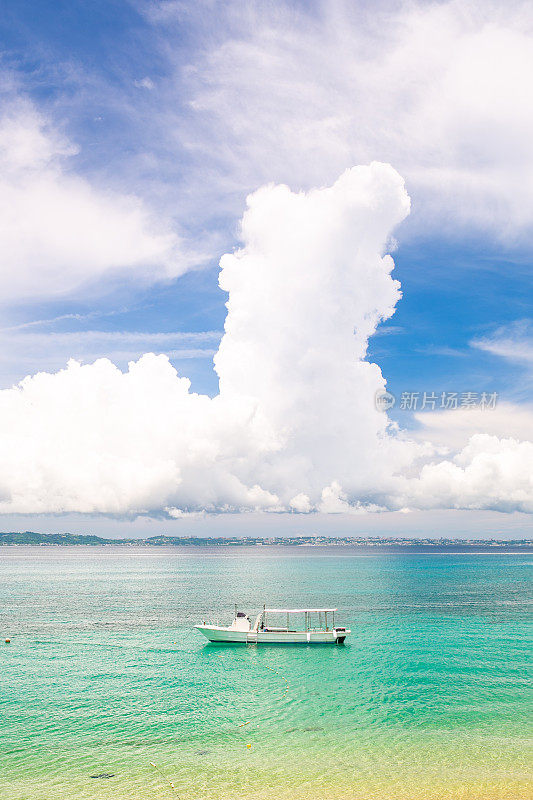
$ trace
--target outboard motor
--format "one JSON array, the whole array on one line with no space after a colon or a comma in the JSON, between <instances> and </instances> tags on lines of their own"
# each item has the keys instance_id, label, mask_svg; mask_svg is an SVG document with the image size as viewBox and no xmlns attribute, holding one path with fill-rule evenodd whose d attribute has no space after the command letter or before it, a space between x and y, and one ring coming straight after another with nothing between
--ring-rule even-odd
<instances>
[{"instance_id":1,"label":"outboard motor","mask_svg":"<svg viewBox=\"0 0 533 800\"><path fill-rule=\"evenodd\" d=\"M344 627L335 627L334 630L335 634L336 644L343 644L345 640L347 634L346 633L346 628Z\"/></svg>"}]
</instances>

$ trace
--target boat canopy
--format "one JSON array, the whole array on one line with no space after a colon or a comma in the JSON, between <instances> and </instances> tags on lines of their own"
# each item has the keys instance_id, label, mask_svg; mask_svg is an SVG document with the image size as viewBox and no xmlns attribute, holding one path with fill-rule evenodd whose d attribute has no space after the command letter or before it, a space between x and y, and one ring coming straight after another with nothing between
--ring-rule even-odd
<instances>
[{"instance_id":1,"label":"boat canopy","mask_svg":"<svg viewBox=\"0 0 533 800\"><path fill-rule=\"evenodd\" d=\"M265 607L264 612L269 613L326 613L335 612L339 609L335 608L309 608L287 609L266 609Z\"/></svg>"}]
</instances>

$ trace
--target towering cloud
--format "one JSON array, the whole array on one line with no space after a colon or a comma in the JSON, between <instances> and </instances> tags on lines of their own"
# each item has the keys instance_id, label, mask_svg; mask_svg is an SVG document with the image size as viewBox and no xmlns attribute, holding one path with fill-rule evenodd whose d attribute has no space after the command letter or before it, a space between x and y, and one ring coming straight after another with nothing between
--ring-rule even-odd
<instances>
[{"instance_id":1,"label":"towering cloud","mask_svg":"<svg viewBox=\"0 0 533 800\"><path fill-rule=\"evenodd\" d=\"M249 427L255 443L253 473L258 483L280 498L282 505L318 507L322 500L322 492L333 483L339 483L352 499L379 492L385 473L396 464L400 454L386 431L387 417L375 409L375 394L385 383L378 366L365 361L368 339L380 321L391 316L400 296L399 285L390 275L394 265L390 255L384 255L392 229L409 213L409 200L400 176L389 166L375 163L368 167L357 167L344 173L332 187L295 195L285 186L265 186L249 198L242 224L243 249L221 259L220 286L229 292L226 332L214 361L220 380L220 398L232 404L245 397L254 410Z\"/></svg>"},{"instance_id":2,"label":"towering cloud","mask_svg":"<svg viewBox=\"0 0 533 800\"><path fill-rule=\"evenodd\" d=\"M242 248L221 259L220 287L228 293L226 329L214 361L221 388L216 398L191 393L189 379L179 376L166 357L147 354L123 373L106 358L84 366L74 361L57 374L40 373L0 393L0 512L37 512L170 513L250 509L330 512L376 510L384 508L441 506L527 508L533 493L523 473L529 450L515 442L506 445L493 437L477 438L456 460L426 465L419 477L401 477L432 449L403 438L375 406L375 394L386 386L379 367L365 360L368 340L380 321L393 315L401 287L391 276L394 260L387 254L392 230L409 214L409 200L401 177L388 165L377 163L348 170L330 187L295 194L286 186L267 185L250 196L242 222Z\"/></svg>"},{"instance_id":3,"label":"towering cloud","mask_svg":"<svg viewBox=\"0 0 533 800\"><path fill-rule=\"evenodd\" d=\"M391 231L409 212L409 201L401 177L389 166L374 164L346 171L332 187L296 194L285 186L265 186L250 197L242 223L243 248L221 259L220 285L229 295L225 333L214 362L220 379L220 394L213 399L189 393L189 380L178 376L165 357L145 356L124 374L106 359L84 367L74 362L58 374L39 374L0 394L0 482L3 511L154 511L166 506L188 508L290 508L305 510L340 500L341 487L352 498L374 494L382 482L383 464L393 465L395 442L386 435L387 417L375 410L374 394L385 385L379 367L364 361L368 339L380 320L390 316L400 295L398 283L391 278L392 258L384 254Z\"/></svg>"}]
</instances>

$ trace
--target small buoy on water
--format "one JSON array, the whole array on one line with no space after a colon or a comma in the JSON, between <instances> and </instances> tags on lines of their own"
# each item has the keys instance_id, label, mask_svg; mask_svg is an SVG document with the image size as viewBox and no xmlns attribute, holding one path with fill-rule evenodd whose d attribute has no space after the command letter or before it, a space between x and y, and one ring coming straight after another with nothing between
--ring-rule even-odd
<instances>
[{"instance_id":1,"label":"small buoy on water","mask_svg":"<svg viewBox=\"0 0 533 800\"><path fill-rule=\"evenodd\" d=\"M247 749L251 749L252 745L251 744L247 744Z\"/></svg>"},{"instance_id":2,"label":"small buoy on water","mask_svg":"<svg viewBox=\"0 0 533 800\"><path fill-rule=\"evenodd\" d=\"M9 644L11 642L10 638L6 638L5 641L6 644Z\"/></svg>"}]
</instances>

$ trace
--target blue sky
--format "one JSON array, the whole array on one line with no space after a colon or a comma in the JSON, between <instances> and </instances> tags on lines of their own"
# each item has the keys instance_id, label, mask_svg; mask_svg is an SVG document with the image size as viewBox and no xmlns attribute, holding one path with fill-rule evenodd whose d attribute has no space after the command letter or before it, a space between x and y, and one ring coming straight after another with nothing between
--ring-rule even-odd
<instances>
[{"instance_id":1,"label":"blue sky","mask_svg":"<svg viewBox=\"0 0 533 800\"><path fill-rule=\"evenodd\" d=\"M411 215L394 230L394 277L401 283L403 298L369 341L368 360L378 364L391 392L497 392L499 403L529 413L532 401L532 221L527 184L532 168L531 138L533 115L527 77L529 33L526 4L511 3L506 17L490 2L483 10L467 3L462 14L456 4L347 3L27 2L8 2L0 24L2 43L0 83L4 113L31 133L35 149L39 129L53 152L46 166L30 166L75 191L74 180L93 198L97 220L107 201L121 209L116 226L122 241L112 242L112 233L87 226L88 258L70 274L76 242L56 259L57 248L24 264L28 276L19 282L7 277L2 305L4 357L0 359L0 379L3 389L37 371L58 372L72 356L87 363L105 356L122 369L148 351L167 353L180 375L190 378L192 391L215 397L219 387L212 361L225 325L227 294L218 287L219 257L240 245L239 223L247 195L266 183L286 183L296 192L332 184L347 167L376 160L389 163L404 177L411 200ZM139 259L127 249L131 195L145 230L130 248L148 253ZM421 422L396 406L389 415L405 429L420 430ZM495 436L517 435L500 414ZM519 437L531 439L528 416ZM91 269L92 247L99 269Z\"/></svg>"},{"instance_id":2,"label":"blue sky","mask_svg":"<svg viewBox=\"0 0 533 800\"><path fill-rule=\"evenodd\" d=\"M228 31L217 31L208 14L209 4L195 12L195 4L181 4L183 10L168 36L149 22L143 12L149 5L125 2L105 3L20 2L9 4L3 23L4 61L27 96L52 113L60 126L80 147L75 168L84 175L106 175L112 184L135 190L139 180L144 191L163 182L170 197L179 192L180 173L192 157L186 149L169 143L170 137L159 121L150 122L152 110L158 118L177 64L187 67L208 39L210 45ZM404 296L390 325L391 333L373 341L369 350L382 366L392 391L456 390L497 391L503 398L514 392L521 370L470 347L471 340L532 314L530 246L488 241L486 232L465 231L449 240L432 231L404 244L400 231L395 275L402 284ZM46 331L121 330L156 332L223 330L225 297L217 286L218 260L215 252L200 270L165 284L140 288L120 281L89 298L26 304L8 310L11 324L75 314L82 316L98 312L98 319L66 321L45 326ZM197 391L216 394L218 386L208 358L173 362L185 369ZM234 245L239 210L229 209L215 220L203 220L208 237L219 236L223 248ZM188 94L177 85L172 94L173 111L187 115ZM193 217L177 217L173 222L194 236L202 236L202 228ZM154 91L134 85L148 76L163 87ZM146 170L139 166L138 159L147 153L154 158ZM173 59L170 63L165 50L171 47Z\"/></svg>"}]
</instances>

